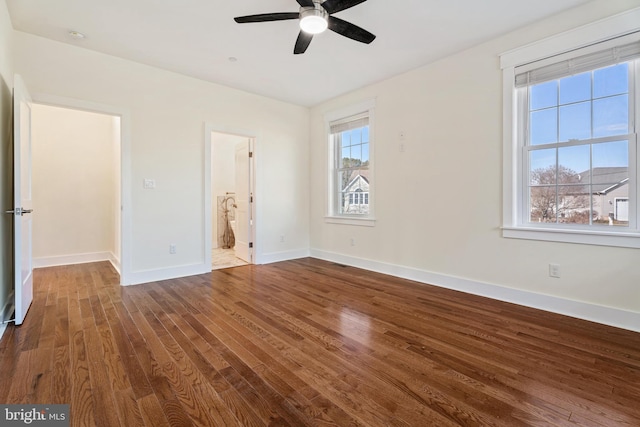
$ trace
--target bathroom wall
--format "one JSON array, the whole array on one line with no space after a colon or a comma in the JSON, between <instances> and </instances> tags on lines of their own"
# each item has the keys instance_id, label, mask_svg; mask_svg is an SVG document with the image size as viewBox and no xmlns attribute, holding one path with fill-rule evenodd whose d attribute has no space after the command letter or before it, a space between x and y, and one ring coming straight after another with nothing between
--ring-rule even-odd
<instances>
[{"instance_id":1,"label":"bathroom wall","mask_svg":"<svg viewBox=\"0 0 640 427\"><path fill-rule=\"evenodd\" d=\"M212 230L213 248L220 247L222 243L221 236L223 229L221 228L222 222L218 215L218 207L219 197L224 196L228 192L235 192L235 147L238 142L246 142L247 138L238 136L213 132L212 137L212 210L213 214L212 219Z\"/></svg>"}]
</instances>

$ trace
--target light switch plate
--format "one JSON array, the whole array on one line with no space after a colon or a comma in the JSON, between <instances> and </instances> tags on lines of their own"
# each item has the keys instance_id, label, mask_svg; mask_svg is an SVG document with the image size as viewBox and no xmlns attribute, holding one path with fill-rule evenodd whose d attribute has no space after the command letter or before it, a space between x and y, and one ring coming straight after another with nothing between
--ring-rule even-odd
<instances>
[{"instance_id":1,"label":"light switch plate","mask_svg":"<svg viewBox=\"0 0 640 427\"><path fill-rule=\"evenodd\" d=\"M156 185L155 180L153 179L144 179L143 182L143 188L146 189L155 189Z\"/></svg>"}]
</instances>

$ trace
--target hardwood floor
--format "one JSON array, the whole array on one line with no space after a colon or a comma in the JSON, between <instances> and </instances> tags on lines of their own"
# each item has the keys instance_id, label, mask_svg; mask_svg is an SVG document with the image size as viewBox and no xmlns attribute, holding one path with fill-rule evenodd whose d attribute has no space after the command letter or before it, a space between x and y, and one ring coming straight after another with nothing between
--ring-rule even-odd
<instances>
[{"instance_id":1,"label":"hardwood floor","mask_svg":"<svg viewBox=\"0 0 640 427\"><path fill-rule=\"evenodd\" d=\"M72 426L305 426L640 426L640 334L312 259L305 259L262 266L252 265L216 271L208 274L129 287L119 287L117 274L107 262L41 269L34 272L35 298L24 325L8 327L0 344L0 403L69 403Z\"/></svg>"}]
</instances>

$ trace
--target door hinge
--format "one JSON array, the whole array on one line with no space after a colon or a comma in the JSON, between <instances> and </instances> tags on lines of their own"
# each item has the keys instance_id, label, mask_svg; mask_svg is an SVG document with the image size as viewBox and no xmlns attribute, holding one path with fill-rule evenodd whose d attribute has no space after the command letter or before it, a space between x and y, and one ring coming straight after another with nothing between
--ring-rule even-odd
<instances>
[{"instance_id":1,"label":"door hinge","mask_svg":"<svg viewBox=\"0 0 640 427\"><path fill-rule=\"evenodd\" d=\"M253 156L253 152L249 151L249 158L252 158Z\"/></svg>"},{"instance_id":2,"label":"door hinge","mask_svg":"<svg viewBox=\"0 0 640 427\"><path fill-rule=\"evenodd\" d=\"M249 244L249 248L253 248L253 242L250 242Z\"/></svg>"}]
</instances>

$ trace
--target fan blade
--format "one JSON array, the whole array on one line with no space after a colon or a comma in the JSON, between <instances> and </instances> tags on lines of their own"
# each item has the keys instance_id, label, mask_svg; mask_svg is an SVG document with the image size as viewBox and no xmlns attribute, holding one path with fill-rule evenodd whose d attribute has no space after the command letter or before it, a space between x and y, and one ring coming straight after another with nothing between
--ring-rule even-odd
<instances>
[{"instance_id":1,"label":"fan blade","mask_svg":"<svg viewBox=\"0 0 640 427\"><path fill-rule=\"evenodd\" d=\"M233 18L238 23L249 23L262 22L275 21L295 19L299 19L299 12L294 12L290 13L272 13L252 15L245 16Z\"/></svg>"},{"instance_id":2,"label":"fan blade","mask_svg":"<svg viewBox=\"0 0 640 427\"><path fill-rule=\"evenodd\" d=\"M297 0L298 4L302 7L314 7L314 5L313 0Z\"/></svg>"},{"instance_id":3,"label":"fan blade","mask_svg":"<svg viewBox=\"0 0 640 427\"><path fill-rule=\"evenodd\" d=\"M333 31L339 34L357 41L368 44L372 42L376 37L376 36L369 32L355 25L348 22L332 16L330 15L328 23L328 28Z\"/></svg>"},{"instance_id":4,"label":"fan blade","mask_svg":"<svg viewBox=\"0 0 640 427\"><path fill-rule=\"evenodd\" d=\"M307 49L313 37L313 34L307 33L303 31L300 31L299 35L296 41L296 43L294 49L294 54L300 54L304 53Z\"/></svg>"},{"instance_id":5,"label":"fan blade","mask_svg":"<svg viewBox=\"0 0 640 427\"><path fill-rule=\"evenodd\" d=\"M343 10L350 8L364 2L365 0L327 0L320 5L330 14L336 13Z\"/></svg>"}]
</instances>

